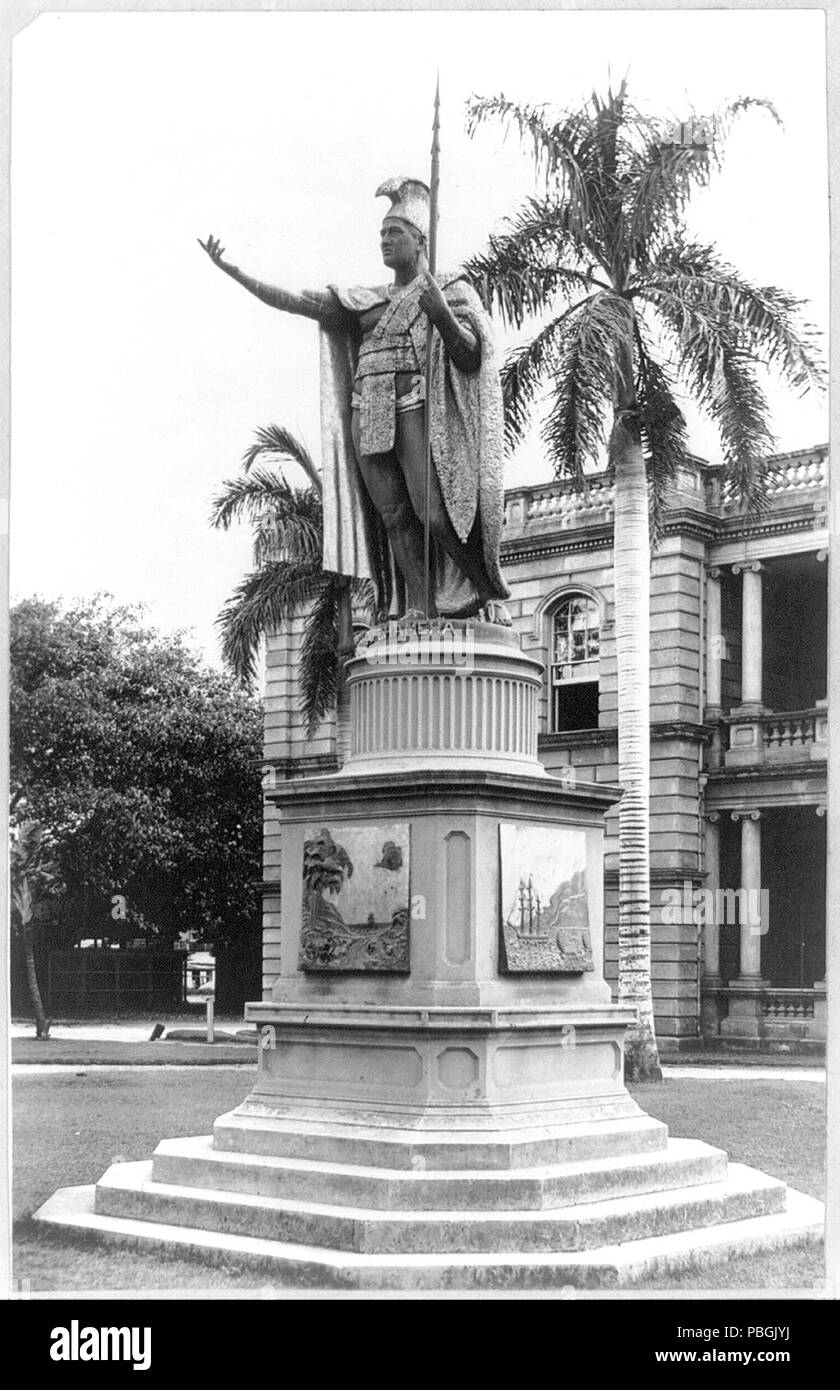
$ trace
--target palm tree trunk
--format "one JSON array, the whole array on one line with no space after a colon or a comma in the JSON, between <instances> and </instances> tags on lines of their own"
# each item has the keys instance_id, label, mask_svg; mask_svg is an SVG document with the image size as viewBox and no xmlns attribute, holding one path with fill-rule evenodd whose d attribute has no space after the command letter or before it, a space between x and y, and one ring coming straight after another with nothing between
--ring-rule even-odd
<instances>
[{"instance_id":1,"label":"palm tree trunk","mask_svg":"<svg viewBox=\"0 0 840 1390\"><path fill-rule=\"evenodd\" d=\"M625 1048L625 1068L628 1079L659 1080L661 1075L654 1028L651 971L649 812L650 720L649 671L650 640L650 553L648 494L644 456L639 442L619 417L613 430L612 453L615 464L615 515L614 530L618 704L619 779L624 790L619 806L619 1002L636 1008L638 1022L628 1030Z\"/></svg>"},{"instance_id":2,"label":"palm tree trunk","mask_svg":"<svg viewBox=\"0 0 840 1390\"><path fill-rule=\"evenodd\" d=\"M352 595L349 581L345 578L340 595L338 611L338 648L339 670L336 707L336 743L339 766L343 766L349 756L350 748L349 690L345 672L345 664L354 654L355 648L352 623Z\"/></svg>"},{"instance_id":3,"label":"palm tree trunk","mask_svg":"<svg viewBox=\"0 0 840 1390\"><path fill-rule=\"evenodd\" d=\"M49 1030L49 1022L46 1018L37 977L34 954L33 931L31 921L22 924L22 932L27 980L36 1024L36 1038L45 1040L48 1036Z\"/></svg>"}]
</instances>

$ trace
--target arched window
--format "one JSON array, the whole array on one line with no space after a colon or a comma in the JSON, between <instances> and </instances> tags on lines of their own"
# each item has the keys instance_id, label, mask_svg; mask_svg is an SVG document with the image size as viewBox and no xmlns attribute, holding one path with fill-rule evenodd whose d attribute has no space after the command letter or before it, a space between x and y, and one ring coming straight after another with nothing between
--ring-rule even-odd
<instances>
[{"instance_id":1,"label":"arched window","mask_svg":"<svg viewBox=\"0 0 840 1390\"><path fill-rule=\"evenodd\" d=\"M550 680L551 692L551 732L597 727L600 636L600 613L598 603L586 594L574 593L563 597L557 605L551 617Z\"/></svg>"}]
</instances>

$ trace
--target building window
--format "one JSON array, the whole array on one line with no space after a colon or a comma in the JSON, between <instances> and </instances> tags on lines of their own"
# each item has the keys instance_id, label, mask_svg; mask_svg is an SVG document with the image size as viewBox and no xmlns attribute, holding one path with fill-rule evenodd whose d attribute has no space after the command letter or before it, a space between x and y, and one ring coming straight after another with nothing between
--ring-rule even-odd
<instances>
[{"instance_id":1,"label":"building window","mask_svg":"<svg viewBox=\"0 0 840 1390\"><path fill-rule=\"evenodd\" d=\"M593 599L583 594L572 594L562 599L554 611L552 622L550 678L551 686L551 732L560 732L575 729L596 728L598 724L598 692L600 633L599 607Z\"/></svg>"}]
</instances>

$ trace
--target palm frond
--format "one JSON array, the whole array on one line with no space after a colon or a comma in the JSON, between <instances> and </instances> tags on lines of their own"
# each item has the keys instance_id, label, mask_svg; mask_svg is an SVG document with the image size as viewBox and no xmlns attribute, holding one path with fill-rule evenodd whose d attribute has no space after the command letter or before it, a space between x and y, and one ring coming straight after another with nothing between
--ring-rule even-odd
<instances>
[{"instance_id":1,"label":"palm frond","mask_svg":"<svg viewBox=\"0 0 840 1390\"><path fill-rule=\"evenodd\" d=\"M375 583L370 579L350 579L351 592L354 604L354 611L356 610L366 618L376 619L380 616L377 610L377 592Z\"/></svg>"},{"instance_id":2,"label":"palm frond","mask_svg":"<svg viewBox=\"0 0 840 1390\"><path fill-rule=\"evenodd\" d=\"M503 233L489 236L487 250L472 257L465 264L464 269L489 312L496 311L505 322L519 329L528 317L546 312L558 296L567 301L576 293L587 292L591 287L591 271L574 264L577 253L563 223L563 211L560 205L549 201L532 199L513 217L507 220Z\"/></svg>"},{"instance_id":3,"label":"palm frond","mask_svg":"<svg viewBox=\"0 0 840 1390\"><path fill-rule=\"evenodd\" d=\"M306 618L301 649L299 672L300 706L307 721L307 737L311 738L324 717L336 704L339 684L339 609L342 592L346 590L347 581L334 574L326 574L322 587Z\"/></svg>"},{"instance_id":4,"label":"palm frond","mask_svg":"<svg viewBox=\"0 0 840 1390\"><path fill-rule=\"evenodd\" d=\"M674 395L674 387L665 369L654 357L637 321L635 326L636 360L636 389L641 440L648 471L650 499L650 536L653 549L658 544L662 534L668 485L679 466L688 460L687 423Z\"/></svg>"},{"instance_id":5,"label":"palm frond","mask_svg":"<svg viewBox=\"0 0 840 1390\"><path fill-rule=\"evenodd\" d=\"M713 168L713 160L709 146L693 149L659 144L659 134L652 126L647 142L633 157L627 176L625 198L628 250L633 265L644 268L651 259L657 246L665 245L682 230L684 210L693 191L708 186Z\"/></svg>"},{"instance_id":6,"label":"palm frond","mask_svg":"<svg viewBox=\"0 0 840 1390\"><path fill-rule=\"evenodd\" d=\"M471 97L467 104L467 134L472 137L481 125L492 120L498 120L505 129L515 128L523 144L530 146L536 172L556 193L567 209L567 226L570 237L581 253L588 246L592 217L589 186L576 153L576 144L587 127L586 114L579 112L564 113L552 122L547 113L547 105L537 106L510 101L501 94L489 98Z\"/></svg>"},{"instance_id":7,"label":"palm frond","mask_svg":"<svg viewBox=\"0 0 840 1390\"><path fill-rule=\"evenodd\" d=\"M719 370L711 384L706 397L706 410L719 429L723 448L725 470L740 501L752 512L763 512L767 507L765 458L773 452L776 440L769 427L769 409L767 399L758 382L753 360L737 348L724 343L720 355Z\"/></svg>"},{"instance_id":8,"label":"palm frond","mask_svg":"<svg viewBox=\"0 0 840 1390\"><path fill-rule=\"evenodd\" d=\"M585 464L596 459L605 442L605 423L607 415L615 406L621 387L621 375L618 361L620 353L633 345L633 310L627 300L613 293L601 291L566 317L555 354L553 404L544 426L542 436L558 476L566 474L583 484Z\"/></svg>"},{"instance_id":9,"label":"palm frond","mask_svg":"<svg viewBox=\"0 0 840 1390\"><path fill-rule=\"evenodd\" d=\"M620 194L621 182L620 173L627 156L630 134L626 129L628 113L625 108L627 91L625 79L615 94L610 87L605 99L593 92L591 102L593 117L589 142L591 153L587 161L590 186L598 191L598 197L593 199L593 212L599 227L599 239L604 249L604 260L616 284L622 286L627 272L625 248L623 205Z\"/></svg>"},{"instance_id":10,"label":"palm frond","mask_svg":"<svg viewBox=\"0 0 840 1390\"><path fill-rule=\"evenodd\" d=\"M760 98L749 96L735 98L715 114L714 123L725 141L731 130L735 118L749 110L761 110L770 115L778 127L784 128L784 124L773 101L768 98ZM717 146L719 159L723 152L723 146L719 140Z\"/></svg>"},{"instance_id":11,"label":"palm frond","mask_svg":"<svg viewBox=\"0 0 840 1390\"><path fill-rule=\"evenodd\" d=\"M556 348L563 333L566 320L581 309L587 301L581 301L550 322L529 341L511 351L502 366L501 377L505 416L505 438L509 449L513 450L522 442L530 422L536 397L540 387L553 373Z\"/></svg>"},{"instance_id":12,"label":"palm frond","mask_svg":"<svg viewBox=\"0 0 840 1390\"><path fill-rule=\"evenodd\" d=\"M825 389L826 373L820 357L817 329L801 318L805 302L773 286L754 286L718 255L714 248L690 242L680 237L668 247L662 247L636 293L654 298L665 293L727 326L730 337L735 333L746 348L801 394L812 388Z\"/></svg>"},{"instance_id":13,"label":"palm frond","mask_svg":"<svg viewBox=\"0 0 840 1390\"><path fill-rule=\"evenodd\" d=\"M269 631L279 627L304 605L317 597L325 582L319 559L307 562L269 561L258 570L246 575L223 606L216 623L220 631L223 658L238 679L246 684L256 678L256 659L263 636Z\"/></svg>"},{"instance_id":14,"label":"palm frond","mask_svg":"<svg viewBox=\"0 0 840 1390\"><path fill-rule=\"evenodd\" d=\"M323 550L323 523L320 496L311 488L295 494L288 504L269 509L253 525L253 554L255 568L271 559L303 562L320 561Z\"/></svg>"},{"instance_id":15,"label":"palm frond","mask_svg":"<svg viewBox=\"0 0 840 1390\"><path fill-rule=\"evenodd\" d=\"M242 462L245 472L249 471L259 456L265 453L275 454L300 466L308 476L312 485L320 493L322 489L322 483L319 471L316 467L306 446L289 429L271 424L255 430L255 443L244 453Z\"/></svg>"},{"instance_id":16,"label":"palm frond","mask_svg":"<svg viewBox=\"0 0 840 1390\"><path fill-rule=\"evenodd\" d=\"M744 346L737 332L732 332L726 320L707 310L706 305L694 306L687 299L662 293L652 297L661 320L673 337L680 373L689 391L717 427L721 438L725 473L740 499L755 511L764 507L763 460L774 447L767 399L757 380L755 358Z\"/></svg>"},{"instance_id":17,"label":"palm frond","mask_svg":"<svg viewBox=\"0 0 840 1390\"><path fill-rule=\"evenodd\" d=\"M320 494L312 487L292 488L282 473L278 473L267 467L254 467L249 472L223 482L222 489L212 501L210 521L215 528L226 530L236 521L244 520L250 523L262 525L267 516L288 517L299 516L319 525L321 514Z\"/></svg>"},{"instance_id":18,"label":"palm frond","mask_svg":"<svg viewBox=\"0 0 840 1390\"><path fill-rule=\"evenodd\" d=\"M683 230L683 214L693 192L708 185L714 172L721 168L729 135L735 119L748 110L764 109L781 125L778 114L770 100L742 96L714 114L710 122L714 136L706 145L686 146L664 144L658 123L649 119L639 122L639 129L643 134L628 162L626 173L626 215L629 243L633 261L640 267L647 262L654 247L668 244L672 237ZM691 108L681 116L687 124L698 124L703 118Z\"/></svg>"}]
</instances>

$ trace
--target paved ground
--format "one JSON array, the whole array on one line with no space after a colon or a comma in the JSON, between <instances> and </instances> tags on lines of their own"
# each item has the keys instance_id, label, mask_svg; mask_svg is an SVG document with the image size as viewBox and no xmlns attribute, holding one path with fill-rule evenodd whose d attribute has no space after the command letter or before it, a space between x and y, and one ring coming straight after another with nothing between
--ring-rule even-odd
<instances>
[{"instance_id":1,"label":"paved ground","mask_svg":"<svg viewBox=\"0 0 840 1390\"><path fill-rule=\"evenodd\" d=\"M825 1072L816 1069L750 1068L677 1068L663 1067L663 1075L667 1079L718 1080L739 1080L764 1081L769 1080L825 1082ZM78 1074L136 1071L192 1071L194 1063L135 1064L129 1063L72 1063L34 1063L12 1064L11 1071L13 1076L40 1074L60 1074L72 1070ZM252 1059L241 1062L203 1063L203 1070L227 1071L253 1068L257 1065Z\"/></svg>"},{"instance_id":2,"label":"paved ground","mask_svg":"<svg viewBox=\"0 0 840 1390\"><path fill-rule=\"evenodd\" d=\"M674 1079L689 1078L697 1080L716 1079L724 1077L728 1079L765 1080L780 1080L825 1082L825 1066L799 1066L751 1065L747 1066L731 1065L721 1063L713 1066L691 1065L663 1065L663 1073L665 1077Z\"/></svg>"},{"instance_id":3,"label":"paved ground","mask_svg":"<svg viewBox=\"0 0 840 1390\"><path fill-rule=\"evenodd\" d=\"M757 1080L791 1080L825 1082L825 1068L821 1059L793 1054L783 1060L762 1055L705 1054L701 1056L682 1057L678 1063L663 1062L663 1074L670 1079L691 1078L697 1080L711 1080L719 1078ZM155 1023L148 1019L119 1022L76 1021L51 1025L50 1039L81 1042L148 1043ZM70 1060L41 1063L36 1061L14 1064L12 1074L33 1073L57 1073L71 1065L86 1072L127 1070L137 1065L131 1061L77 1062ZM180 1017L164 1024L165 1029L183 1039L186 1031L194 1033L196 1042L202 1041L205 1032L201 1015ZM224 1034L232 1036L247 1029L241 1016L216 1018L214 1026L220 1043ZM255 1065L252 1057L237 1062L229 1060L207 1063L203 1054L202 1063L222 1070ZM32 1023L11 1024L11 1038L34 1038L34 1029ZM160 1061L146 1062L151 1068L180 1069L190 1065L186 1061L168 1062L162 1057Z\"/></svg>"},{"instance_id":4,"label":"paved ground","mask_svg":"<svg viewBox=\"0 0 840 1390\"><path fill-rule=\"evenodd\" d=\"M25 1063L11 1064L11 1076L19 1076L72 1074L78 1076L85 1076L91 1073L152 1072L162 1071L167 1072L194 1071L196 1063L170 1062L144 1064L122 1063L88 1063L69 1062L65 1063ZM239 1062L215 1062L202 1064L202 1071L231 1071L256 1069L256 1062L252 1059Z\"/></svg>"},{"instance_id":5,"label":"paved ground","mask_svg":"<svg viewBox=\"0 0 840 1390\"><path fill-rule=\"evenodd\" d=\"M82 1041L147 1042L155 1025L151 1020L104 1023L90 1022L51 1024L49 1038ZM186 1021L180 1018L168 1023L162 1020L167 1031L171 1029L179 1031L187 1029L203 1033L206 1025L200 1014ZM214 1030L232 1033L245 1029L246 1025L241 1017L227 1018L221 1017L214 1020ZM30 1023L11 1023L11 1038L34 1037L34 1026Z\"/></svg>"}]
</instances>

